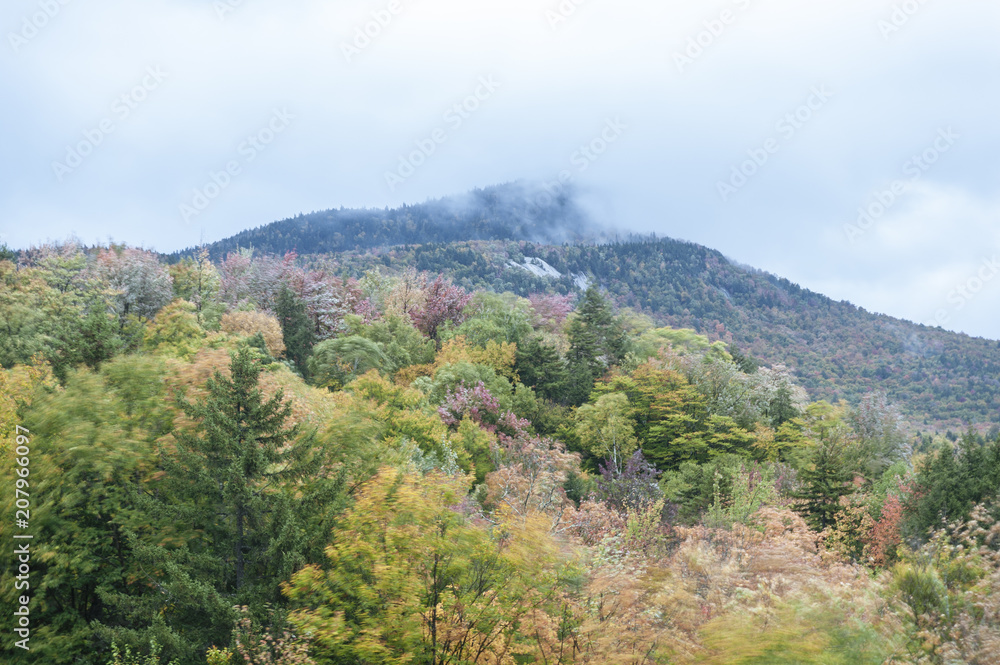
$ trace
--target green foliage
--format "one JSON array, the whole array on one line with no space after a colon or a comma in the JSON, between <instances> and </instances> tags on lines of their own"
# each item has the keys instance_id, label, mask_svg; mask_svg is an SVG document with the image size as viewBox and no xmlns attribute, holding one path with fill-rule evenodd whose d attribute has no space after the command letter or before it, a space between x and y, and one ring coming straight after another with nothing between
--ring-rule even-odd
<instances>
[{"instance_id":1,"label":"green foliage","mask_svg":"<svg viewBox=\"0 0 1000 665\"><path fill-rule=\"evenodd\" d=\"M499 402L501 411L513 409L514 386L504 377L498 375L493 368L483 365L462 361L447 364L438 369L433 378L427 385L428 399L433 404L439 404L443 402L447 393L454 390L462 383L467 386L474 386L481 382Z\"/></svg>"},{"instance_id":2,"label":"green foliage","mask_svg":"<svg viewBox=\"0 0 1000 665\"><path fill-rule=\"evenodd\" d=\"M111 643L101 637L101 625L117 622L122 616L110 598L116 594L133 595L135 604L145 584L125 533L130 529L148 528L149 518L136 507L130 487L149 473L156 455L153 442L169 426L164 413L163 367L152 359L124 358L105 365L101 374L72 370L67 376L65 390L40 393L23 414L22 424L31 431L32 450L28 490L31 496L32 554L32 652L8 651L8 663L43 662L56 665L79 662L80 657L107 651ZM17 596L10 569L4 569L1 586L6 606L12 607ZM14 492L4 492L3 510L13 516ZM148 635L132 645L149 645Z\"/></svg>"},{"instance_id":3,"label":"green foliage","mask_svg":"<svg viewBox=\"0 0 1000 665\"><path fill-rule=\"evenodd\" d=\"M776 485L776 469L774 465L748 464L741 460L740 466L731 465L728 470L731 475L730 488L728 496L723 496L720 490L718 475L714 478L713 493L713 500L704 521L708 526L730 528L737 523L746 525L750 524L754 515L762 506L775 504L779 497Z\"/></svg>"},{"instance_id":4,"label":"green foliage","mask_svg":"<svg viewBox=\"0 0 1000 665\"><path fill-rule=\"evenodd\" d=\"M573 317L571 317L568 329L570 347L568 358L571 365L587 368L592 383L623 358L628 350L626 336L621 322L614 317L610 304L601 294L596 287L591 286L584 294Z\"/></svg>"},{"instance_id":5,"label":"green foliage","mask_svg":"<svg viewBox=\"0 0 1000 665\"><path fill-rule=\"evenodd\" d=\"M336 390L346 385L356 377L372 370L384 371L391 362L378 343L357 335L325 340L315 346L307 364L312 382L319 386Z\"/></svg>"},{"instance_id":6,"label":"green foliage","mask_svg":"<svg viewBox=\"0 0 1000 665\"><path fill-rule=\"evenodd\" d=\"M112 641L112 657L107 661L107 665L161 665L160 652L160 647L154 639L150 641L149 655L142 656L138 654L133 654L130 647L126 646L123 653L120 651L118 645ZM176 659L162 665L179 665Z\"/></svg>"},{"instance_id":7,"label":"green foliage","mask_svg":"<svg viewBox=\"0 0 1000 665\"><path fill-rule=\"evenodd\" d=\"M544 399L563 404L568 403L569 373L565 362L555 347L545 343L538 336L533 336L518 346L515 370L523 383L532 388L538 396Z\"/></svg>"},{"instance_id":8,"label":"green foliage","mask_svg":"<svg viewBox=\"0 0 1000 665\"><path fill-rule=\"evenodd\" d=\"M907 528L908 533L920 538L943 521L965 520L975 504L995 496L1000 486L1000 438L986 445L970 430L960 440L955 448L948 447L929 454L917 474L917 482L919 490L912 506Z\"/></svg>"},{"instance_id":9,"label":"green foliage","mask_svg":"<svg viewBox=\"0 0 1000 665\"><path fill-rule=\"evenodd\" d=\"M581 406L577 413L577 432L580 443L586 452L599 459L609 459L615 472L620 472L625 462L637 448L637 440L634 434L634 425L629 414L630 408L626 394L615 392L601 395L594 403Z\"/></svg>"},{"instance_id":10,"label":"green foliage","mask_svg":"<svg viewBox=\"0 0 1000 665\"><path fill-rule=\"evenodd\" d=\"M518 344L532 332L531 322L531 307L529 302L510 293L497 294L486 291L481 291L476 293L466 307L466 319L458 326L445 332L446 328L439 332L439 337L442 341L459 336L465 336L468 342L475 346L485 347L489 341L514 343Z\"/></svg>"},{"instance_id":11,"label":"green foliage","mask_svg":"<svg viewBox=\"0 0 1000 665\"><path fill-rule=\"evenodd\" d=\"M175 300L160 311L153 322L146 327L144 342L145 347L157 352L190 360L204 344L205 332L199 325L195 305L184 300Z\"/></svg>"},{"instance_id":12,"label":"green foliage","mask_svg":"<svg viewBox=\"0 0 1000 665\"><path fill-rule=\"evenodd\" d=\"M269 600L275 598L274 580L289 572L297 557L295 545L287 540L295 535L294 519L288 501L276 487L279 482L301 472L300 461L305 452L302 444L287 446L296 440L298 426L285 427L292 408L281 391L265 401L258 384L262 368L249 349L244 346L231 356L228 378L217 371L206 384L207 396L196 402L182 404L186 415L198 424L198 434L177 433L176 454L165 459L168 482L176 496L185 498L188 517L206 536L211 549L225 566L218 587L220 591L248 601Z\"/></svg>"},{"instance_id":13,"label":"green foliage","mask_svg":"<svg viewBox=\"0 0 1000 665\"><path fill-rule=\"evenodd\" d=\"M347 316L346 321L350 334L360 336L377 344L388 360L384 370L390 373L411 365L430 364L434 358L435 346L433 341L426 338L413 326L409 319L391 315L364 325L360 316Z\"/></svg>"},{"instance_id":14,"label":"green foliage","mask_svg":"<svg viewBox=\"0 0 1000 665\"><path fill-rule=\"evenodd\" d=\"M197 322L207 330L217 330L225 307L218 301L221 281L218 271L211 261L207 249L203 247L198 252L196 258L186 257L168 267L173 283L174 296L193 304Z\"/></svg>"},{"instance_id":15,"label":"green foliage","mask_svg":"<svg viewBox=\"0 0 1000 665\"><path fill-rule=\"evenodd\" d=\"M101 363L110 359L123 350L126 343L121 334L119 324L102 299L95 298L87 306L85 316L61 331L59 345L62 352L62 360L68 364L75 364L82 362L92 369L96 369Z\"/></svg>"},{"instance_id":16,"label":"green foliage","mask_svg":"<svg viewBox=\"0 0 1000 665\"><path fill-rule=\"evenodd\" d=\"M799 509L813 529L822 530L834 524L836 514L841 511L840 498L850 492L849 484L852 479L845 453L845 442L837 436L820 438L813 451L808 465L799 472L801 488L794 496L802 502Z\"/></svg>"},{"instance_id":17,"label":"green foliage","mask_svg":"<svg viewBox=\"0 0 1000 665\"><path fill-rule=\"evenodd\" d=\"M277 296L275 307L275 313L281 327L286 356L292 361L305 378L309 379L307 360L315 343L315 331L304 304L291 290L283 286Z\"/></svg>"},{"instance_id":18,"label":"green foliage","mask_svg":"<svg viewBox=\"0 0 1000 665\"><path fill-rule=\"evenodd\" d=\"M859 618L851 616L848 608L820 602L815 605L803 603L782 603L759 614L730 614L711 622L703 628L702 633L706 645L711 651L709 656L698 661L708 665L880 665L890 661L894 645L878 632Z\"/></svg>"},{"instance_id":19,"label":"green foliage","mask_svg":"<svg viewBox=\"0 0 1000 665\"><path fill-rule=\"evenodd\" d=\"M547 564L554 554L539 534L527 539L514 532L503 538L471 525L453 506L468 492L468 479L441 475L416 476L385 469L363 489L327 551L327 567L310 566L296 573L285 591L298 608L290 618L301 632L311 635L319 663L389 663L500 662L518 636L518 623L555 582Z\"/></svg>"},{"instance_id":20,"label":"green foliage","mask_svg":"<svg viewBox=\"0 0 1000 665\"><path fill-rule=\"evenodd\" d=\"M67 369L77 361L73 355L73 349L66 349L59 341L73 337L69 330L75 330L80 316L80 309L71 294L61 292L47 284L45 273L37 269L18 269L12 262L0 261L0 366L11 367L16 364L29 364L36 355L50 360L60 379L65 377Z\"/></svg>"},{"instance_id":21,"label":"green foliage","mask_svg":"<svg viewBox=\"0 0 1000 665\"><path fill-rule=\"evenodd\" d=\"M644 331L633 343L632 352L642 361L656 357L662 348L669 348L681 355L692 354L703 356L710 352L724 358L728 358L729 354L723 349L717 349L708 338L690 329L676 329L668 327L662 327Z\"/></svg>"},{"instance_id":22,"label":"green foliage","mask_svg":"<svg viewBox=\"0 0 1000 665\"><path fill-rule=\"evenodd\" d=\"M682 464L677 470L664 473L659 483L666 499L677 505L679 520L684 523L696 523L703 519L711 526L731 526L735 523L748 523L751 516L763 505L773 504L779 497L779 476L787 473L787 469L776 464L751 462L740 456L724 454L702 464L689 461Z\"/></svg>"}]
</instances>

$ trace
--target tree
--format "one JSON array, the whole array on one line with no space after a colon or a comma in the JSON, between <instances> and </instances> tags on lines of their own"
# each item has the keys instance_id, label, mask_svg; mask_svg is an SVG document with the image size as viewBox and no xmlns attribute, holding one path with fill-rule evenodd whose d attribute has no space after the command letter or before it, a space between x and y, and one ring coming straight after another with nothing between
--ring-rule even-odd
<instances>
[{"instance_id":1,"label":"tree","mask_svg":"<svg viewBox=\"0 0 1000 665\"><path fill-rule=\"evenodd\" d=\"M799 472L800 490L793 496L801 502L799 510L813 529L821 531L834 524L841 509L840 498L849 493L851 474L846 464L845 443L839 436L823 437L817 444L811 456L810 464Z\"/></svg>"},{"instance_id":2,"label":"tree","mask_svg":"<svg viewBox=\"0 0 1000 665\"><path fill-rule=\"evenodd\" d=\"M32 543L32 650L19 656L20 649L7 650L4 663L77 664L89 655L108 650L112 641L146 650L152 637L175 657L193 656L198 641L211 631L211 622L225 617L225 604L215 605L190 584L182 590L151 573L162 569L137 554L144 547L160 551L191 535L184 523L164 522L142 509L136 498L136 486L148 483L155 469L155 441L168 433L171 423L163 379L165 369L159 360L138 356L125 356L102 365L99 372L70 371L63 390L39 392L25 409L19 423L30 430L31 463L25 486L32 496L31 525L36 540ZM5 604L13 607L18 594L6 569L1 584ZM14 511L14 492L4 493L3 509ZM0 535L10 538L6 525L0 525ZM129 538L137 532L150 542Z\"/></svg>"},{"instance_id":3,"label":"tree","mask_svg":"<svg viewBox=\"0 0 1000 665\"><path fill-rule=\"evenodd\" d=\"M873 392L865 395L857 408L850 413L849 419L857 441L855 453L858 468L865 472L866 477L873 479L878 477L895 462L908 458L910 452L906 444L905 436L900 427L901 417L897 409L889 403L885 393Z\"/></svg>"},{"instance_id":4,"label":"tree","mask_svg":"<svg viewBox=\"0 0 1000 665\"><path fill-rule=\"evenodd\" d=\"M310 378L316 385L336 390L344 386L356 377L372 370L382 371L390 363L389 359L375 342L357 335L325 340L316 345L307 362Z\"/></svg>"},{"instance_id":5,"label":"tree","mask_svg":"<svg viewBox=\"0 0 1000 665\"><path fill-rule=\"evenodd\" d=\"M923 538L929 529L939 527L942 521L954 522L966 519L975 504L989 499L997 495L997 489L1000 485L1000 438L984 444L971 429L963 435L955 447L947 446L929 455L919 471L916 480L918 490L910 502L907 529L914 537Z\"/></svg>"},{"instance_id":6,"label":"tree","mask_svg":"<svg viewBox=\"0 0 1000 665\"><path fill-rule=\"evenodd\" d=\"M435 346L434 342L424 337L412 324L409 318L391 315L367 323L359 316L353 315L345 318L349 334L358 335L377 343L386 355L389 361L386 371L394 373L403 368L412 365L427 364L433 361Z\"/></svg>"},{"instance_id":7,"label":"tree","mask_svg":"<svg viewBox=\"0 0 1000 665\"><path fill-rule=\"evenodd\" d=\"M527 386L533 388L539 397L564 404L569 402L567 391L569 376L566 364L555 347L544 343L537 336L530 338L518 347L515 369L521 381Z\"/></svg>"},{"instance_id":8,"label":"tree","mask_svg":"<svg viewBox=\"0 0 1000 665\"><path fill-rule=\"evenodd\" d=\"M119 334L119 325L113 314L109 312L107 304L101 298L93 298L86 308L86 315L79 320L76 325L63 329L59 345L64 354L64 358L72 362L82 362L92 369L96 369L100 363L110 359L122 350L125 343Z\"/></svg>"},{"instance_id":9,"label":"tree","mask_svg":"<svg viewBox=\"0 0 1000 665\"><path fill-rule=\"evenodd\" d=\"M281 326L276 318L268 313L255 311L234 311L224 314L221 318L220 324L221 330L228 333L248 336L261 335L265 343L268 354L276 358L280 357L284 354L286 347Z\"/></svg>"},{"instance_id":10,"label":"tree","mask_svg":"<svg viewBox=\"0 0 1000 665\"><path fill-rule=\"evenodd\" d=\"M89 270L90 277L96 288L108 294L111 304L119 318L120 328L124 330L130 315L144 319L152 319L161 308L170 302L173 297L173 289L170 274L153 253L138 249L113 247L107 250L102 250Z\"/></svg>"},{"instance_id":11,"label":"tree","mask_svg":"<svg viewBox=\"0 0 1000 665\"><path fill-rule=\"evenodd\" d=\"M283 589L297 608L289 617L300 632L310 634L321 663L422 663L427 665L512 662L522 622L532 610L542 605L554 583L555 548L536 518L523 526L511 524L494 534L471 523L457 507L469 489L469 478L434 473L423 476L385 468L359 492L355 505L345 516L327 552L326 567L309 566L299 571Z\"/></svg>"},{"instance_id":12,"label":"tree","mask_svg":"<svg viewBox=\"0 0 1000 665\"><path fill-rule=\"evenodd\" d=\"M474 294L465 311L466 319L462 324L453 329L453 336L465 336L470 344L484 348L489 341L519 344L532 330L530 322L531 315L530 304L526 299L518 297L511 293L500 294L483 291Z\"/></svg>"},{"instance_id":13,"label":"tree","mask_svg":"<svg viewBox=\"0 0 1000 665\"><path fill-rule=\"evenodd\" d=\"M436 339L438 328L447 321L455 325L461 324L464 319L463 312L472 295L463 289L452 284L439 275L427 288L424 301L420 308L410 314L416 327L431 339Z\"/></svg>"},{"instance_id":14,"label":"tree","mask_svg":"<svg viewBox=\"0 0 1000 665\"><path fill-rule=\"evenodd\" d=\"M173 281L174 296L193 303L198 323L208 329L215 329L224 308L218 300L221 282L218 271L211 261L207 248L201 246L195 259L187 257L168 268Z\"/></svg>"},{"instance_id":15,"label":"tree","mask_svg":"<svg viewBox=\"0 0 1000 665\"><path fill-rule=\"evenodd\" d=\"M298 370L308 379L308 368L307 361L315 342L314 328L307 314L305 305L294 294L290 289L284 287L279 291L276 303L275 312L281 327L286 356L295 363Z\"/></svg>"},{"instance_id":16,"label":"tree","mask_svg":"<svg viewBox=\"0 0 1000 665\"><path fill-rule=\"evenodd\" d=\"M145 346L158 352L174 355L189 360L201 347L206 334L198 323L194 304L178 299L162 309L146 328L144 338Z\"/></svg>"},{"instance_id":17,"label":"tree","mask_svg":"<svg viewBox=\"0 0 1000 665\"><path fill-rule=\"evenodd\" d=\"M607 458L611 468L615 474L621 473L624 463L637 450L637 440L634 433L634 425L629 415L630 405L625 394L618 392L601 395L595 402L581 406L577 413L577 432L584 449L597 458Z\"/></svg>"},{"instance_id":18,"label":"tree","mask_svg":"<svg viewBox=\"0 0 1000 665\"><path fill-rule=\"evenodd\" d=\"M626 350L626 335L621 323L614 317L609 303L600 293L596 287L591 286L585 293L569 325L568 334L570 344L569 359L571 363L579 363L588 368L592 382L604 374L609 367L616 364L624 357Z\"/></svg>"},{"instance_id":19,"label":"tree","mask_svg":"<svg viewBox=\"0 0 1000 665\"><path fill-rule=\"evenodd\" d=\"M267 598L276 592L275 581L285 572L284 563L295 556L294 551L276 548L281 532L288 533L290 515L282 505L279 482L297 473L303 452L301 444L291 444L298 433L297 426L284 427L292 409L280 390L270 399L264 400L258 383L262 369L249 348L243 347L231 355L228 378L217 371L205 386L207 394L198 402L182 404L186 415L198 424L196 433L178 432L176 452L165 460L167 475L175 495L185 498L190 520L203 530L212 550L225 567L218 589L239 599Z\"/></svg>"},{"instance_id":20,"label":"tree","mask_svg":"<svg viewBox=\"0 0 1000 665\"><path fill-rule=\"evenodd\" d=\"M600 466L600 476L596 482L596 497L616 510L623 511L639 509L653 504L662 497L662 492L656 480L657 470L645 458L640 450L635 450L623 465L617 468L610 459Z\"/></svg>"},{"instance_id":21,"label":"tree","mask_svg":"<svg viewBox=\"0 0 1000 665\"><path fill-rule=\"evenodd\" d=\"M529 296L532 312L532 324L534 328L541 329L554 333L559 332L562 328L564 322L572 309L571 303L572 297L568 295L561 295L539 294L535 293Z\"/></svg>"},{"instance_id":22,"label":"tree","mask_svg":"<svg viewBox=\"0 0 1000 665\"><path fill-rule=\"evenodd\" d=\"M73 336L69 331L76 330L82 311L71 294L60 292L47 283L43 271L33 268L19 269L10 261L0 261L0 366L11 367L16 364L28 364L34 356L42 356L49 360L59 378L64 380L67 368L79 360L70 356L72 351L64 348L59 340Z\"/></svg>"}]
</instances>

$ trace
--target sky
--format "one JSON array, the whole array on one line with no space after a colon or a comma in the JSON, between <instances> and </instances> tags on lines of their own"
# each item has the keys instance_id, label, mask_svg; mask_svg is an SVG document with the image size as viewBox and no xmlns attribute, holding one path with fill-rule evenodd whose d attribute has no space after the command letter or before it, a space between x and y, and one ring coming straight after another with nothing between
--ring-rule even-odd
<instances>
[{"instance_id":1,"label":"sky","mask_svg":"<svg viewBox=\"0 0 1000 665\"><path fill-rule=\"evenodd\" d=\"M513 180L573 181L598 221L620 228L690 240L719 250L735 261L777 274L818 292L874 311L991 339L1000 339L1000 8L995 0L315 0L5 0L0 11L0 156L0 241L16 249L73 236L87 243L115 241L169 252L306 212L330 208L398 206Z\"/></svg>"}]
</instances>

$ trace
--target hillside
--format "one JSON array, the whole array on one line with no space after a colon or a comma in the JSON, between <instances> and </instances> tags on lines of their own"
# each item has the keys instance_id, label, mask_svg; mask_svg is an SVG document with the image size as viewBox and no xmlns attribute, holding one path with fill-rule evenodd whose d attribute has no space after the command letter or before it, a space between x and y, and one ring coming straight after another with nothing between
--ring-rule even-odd
<instances>
[{"instance_id":1,"label":"hillside","mask_svg":"<svg viewBox=\"0 0 1000 665\"><path fill-rule=\"evenodd\" d=\"M411 266L421 271L444 273L463 287L510 291L523 296L537 292L574 293L590 279L607 289L618 305L646 313L659 323L692 328L714 339L730 341L769 364L787 364L814 399L857 401L871 389L884 390L917 427L958 429L971 422L1000 422L1000 341L975 338L868 312L847 302L838 302L773 275L736 264L717 251L699 245L663 238L634 238L597 244L582 241L605 238L568 193L547 200L525 185L515 184L475 191L467 196L392 210L343 210L312 213L247 231L207 247L214 259L243 246L259 252L281 254L292 250L314 262L332 262L343 275L357 277L375 266L390 272Z\"/></svg>"},{"instance_id":2,"label":"hillside","mask_svg":"<svg viewBox=\"0 0 1000 665\"><path fill-rule=\"evenodd\" d=\"M394 209L344 209L313 212L248 230L208 245L211 257L216 260L237 249L251 247L260 252L274 254L296 251L301 254L337 252L397 245L436 243L471 240L529 240L558 244L600 238L600 229L576 203L573 190L567 187L550 194L538 187L518 182L471 191L467 194ZM174 260L193 251L187 249L167 257Z\"/></svg>"}]
</instances>

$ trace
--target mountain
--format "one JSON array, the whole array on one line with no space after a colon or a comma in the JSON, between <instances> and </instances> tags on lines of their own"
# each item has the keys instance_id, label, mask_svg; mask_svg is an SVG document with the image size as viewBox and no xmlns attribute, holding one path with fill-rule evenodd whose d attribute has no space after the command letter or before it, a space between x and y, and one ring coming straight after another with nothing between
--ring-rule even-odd
<instances>
[{"instance_id":1,"label":"mountain","mask_svg":"<svg viewBox=\"0 0 1000 665\"><path fill-rule=\"evenodd\" d=\"M301 254L329 253L396 245L421 244L485 239L526 240L556 244L597 240L606 237L603 229L593 223L577 202L576 192L567 186L550 191L520 181L473 191L461 196L454 196L396 209L344 209L313 212L241 232L229 238L207 245L212 258L216 260L239 248L253 248L259 252L278 254L295 251ZM174 253L167 258L175 260L194 251L190 249Z\"/></svg>"},{"instance_id":2,"label":"mountain","mask_svg":"<svg viewBox=\"0 0 1000 665\"><path fill-rule=\"evenodd\" d=\"M391 210L334 210L309 214L246 231L208 246L213 259L244 246L266 253L298 252L305 260L330 265L346 276L359 276L372 267L393 270L411 266L419 270L445 274L461 286L527 294L538 292L574 293L593 281L608 290L618 305L646 313L660 324L692 328L703 334L732 343L769 364L786 364L814 399L856 401L869 390L883 390L919 428L961 428L970 423L1000 423L1000 341L972 337L868 312L849 303L836 301L765 272L739 265L711 248L672 239L630 236L621 240L592 222L569 189L546 197L540 188L515 183L475 191L470 194Z\"/></svg>"}]
</instances>

